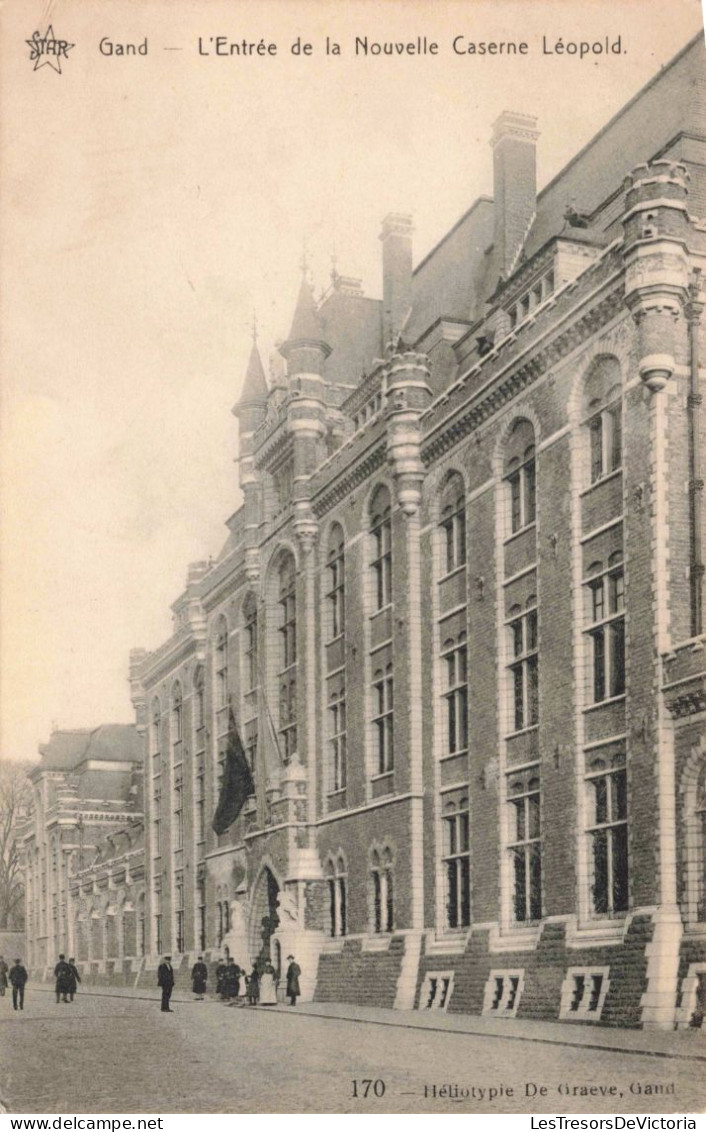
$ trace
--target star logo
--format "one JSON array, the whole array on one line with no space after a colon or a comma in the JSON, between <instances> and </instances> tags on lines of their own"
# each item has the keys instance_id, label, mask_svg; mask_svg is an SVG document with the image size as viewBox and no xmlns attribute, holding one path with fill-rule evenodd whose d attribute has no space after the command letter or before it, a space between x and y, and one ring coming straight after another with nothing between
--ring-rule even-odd
<instances>
[{"instance_id":1,"label":"star logo","mask_svg":"<svg viewBox=\"0 0 706 1132\"><path fill-rule=\"evenodd\" d=\"M68 59L68 51L76 45L55 37L52 25L49 25L43 37L38 30L33 33L32 38L25 41L30 49L29 59L34 62L34 72L47 64L61 75L61 59Z\"/></svg>"}]
</instances>

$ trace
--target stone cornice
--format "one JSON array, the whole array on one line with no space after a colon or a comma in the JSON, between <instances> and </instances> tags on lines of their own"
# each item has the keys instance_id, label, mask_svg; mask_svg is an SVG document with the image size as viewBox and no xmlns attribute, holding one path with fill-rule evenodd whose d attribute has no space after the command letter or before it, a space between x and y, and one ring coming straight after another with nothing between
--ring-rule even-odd
<instances>
[{"instance_id":1,"label":"stone cornice","mask_svg":"<svg viewBox=\"0 0 706 1132\"><path fill-rule=\"evenodd\" d=\"M428 466L477 428L562 359L594 334L620 310L623 304L622 279L620 283L567 328L548 343L539 342L530 356L493 384L492 378L479 397L472 399L472 406L462 405L435 429L433 439L422 442L422 461Z\"/></svg>"},{"instance_id":2,"label":"stone cornice","mask_svg":"<svg viewBox=\"0 0 706 1132\"><path fill-rule=\"evenodd\" d=\"M353 490L367 479L385 463L386 453L386 441L381 442L365 455L354 459L335 481L332 487L313 500L312 508L316 517L320 518L348 496Z\"/></svg>"},{"instance_id":3,"label":"stone cornice","mask_svg":"<svg viewBox=\"0 0 706 1132\"><path fill-rule=\"evenodd\" d=\"M201 632L197 634L188 626L181 629L155 651L147 656L140 668L139 679L145 691L149 691L176 667L194 654L201 659L204 657L205 633Z\"/></svg>"},{"instance_id":4,"label":"stone cornice","mask_svg":"<svg viewBox=\"0 0 706 1132\"><path fill-rule=\"evenodd\" d=\"M243 563L242 550L239 550L237 562L229 562L228 567L224 566L222 574L213 581L213 571L209 576L209 590L202 595L202 604L205 612L209 613L224 600L236 591L248 583Z\"/></svg>"}]
</instances>

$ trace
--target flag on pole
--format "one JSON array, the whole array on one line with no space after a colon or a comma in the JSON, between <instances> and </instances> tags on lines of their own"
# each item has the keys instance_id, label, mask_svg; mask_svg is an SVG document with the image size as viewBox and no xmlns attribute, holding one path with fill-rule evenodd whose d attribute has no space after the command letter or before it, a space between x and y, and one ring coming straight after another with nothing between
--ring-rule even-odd
<instances>
[{"instance_id":1,"label":"flag on pole","mask_svg":"<svg viewBox=\"0 0 706 1132\"><path fill-rule=\"evenodd\" d=\"M212 827L217 834L221 835L232 825L241 811L248 797L255 793L255 788L253 778L237 728L232 709L229 714L228 740L223 775L217 807L212 820Z\"/></svg>"}]
</instances>

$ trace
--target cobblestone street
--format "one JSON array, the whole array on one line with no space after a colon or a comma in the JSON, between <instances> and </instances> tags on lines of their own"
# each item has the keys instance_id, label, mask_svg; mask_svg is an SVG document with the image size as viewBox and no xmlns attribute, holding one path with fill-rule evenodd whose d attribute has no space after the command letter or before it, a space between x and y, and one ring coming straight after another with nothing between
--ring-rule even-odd
<instances>
[{"instance_id":1,"label":"cobblestone street","mask_svg":"<svg viewBox=\"0 0 706 1132\"><path fill-rule=\"evenodd\" d=\"M315 1113L386 1112L390 1113L445 1112L701 1112L706 1106L706 1042L701 1034L648 1035L511 1022L482 1033L483 1019L430 1018L383 1011L366 1011L356 1020L353 1008L229 1008L217 1002L173 1001L174 1013L167 1018L160 1013L158 1000L129 994L79 994L73 1005L57 1005L48 989L31 987L24 1013L13 1012L9 997L0 1000L0 1096L9 1112L86 1113L292 1112ZM366 1080L384 1081L384 1096L353 1097L355 1080L360 1095ZM443 1086L458 1087L458 1096L438 1095ZM548 1090L528 1098L525 1087ZM558 1091L561 1086L579 1091L570 1097ZM580 1089L592 1086L596 1092L588 1098Z\"/></svg>"}]
</instances>

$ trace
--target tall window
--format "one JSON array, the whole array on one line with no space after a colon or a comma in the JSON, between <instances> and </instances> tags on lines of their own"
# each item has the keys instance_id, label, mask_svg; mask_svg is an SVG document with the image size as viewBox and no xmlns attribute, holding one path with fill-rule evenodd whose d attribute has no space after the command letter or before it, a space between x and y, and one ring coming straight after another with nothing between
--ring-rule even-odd
<instances>
[{"instance_id":1,"label":"tall window","mask_svg":"<svg viewBox=\"0 0 706 1132\"><path fill-rule=\"evenodd\" d=\"M441 504L441 520L443 569L447 574L466 563L466 517L464 484L461 476L457 473L452 473L447 482L442 493Z\"/></svg>"},{"instance_id":2,"label":"tall window","mask_svg":"<svg viewBox=\"0 0 706 1132\"><path fill-rule=\"evenodd\" d=\"M590 763L587 778L589 817L588 835L590 840L592 879L592 906L595 914L607 914L624 911L628 908L628 842L627 819L627 784L624 755L609 761L598 757Z\"/></svg>"},{"instance_id":3,"label":"tall window","mask_svg":"<svg viewBox=\"0 0 706 1132\"><path fill-rule=\"evenodd\" d=\"M446 924L451 929L470 926L470 873L468 797L463 797L456 803L452 802L448 803L443 819L443 837L444 849L443 864L446 886Z\"/></svg>"},{"instance_id":4,"label":"tall window","mask_svg":"<svg viewBox=\"0 0 706 1132\"><path fill-rule=\"evenodd\" d=\"M607 409L603 409L594 414L588 424L590 440L590 475L592 484L620 467L622 455L621 418L621 409L619 405Z\"/></svg>"},{"instance_id":5,"label":"tall window","mask_svg":"<svg viewBox=\"0 0 706 1132\"><path fill-rule=\"evenodd\" d=\"M183 729L183 705L181 685L178 681L174 686L172 693L171 714L171 737L175 761L180 761L181 756L180 754Z\"/></svg>"},{"instance_id":6,"label":"tall window","mask_svg":"<svg viewBox=\"0 0 706 1132\"><path fill-rule=\"evenodd\" d=\"M384 672L381 668L375 672L373 684L374 706L373 726L376 740L377 770L378 774L390 773L394 766L393 707L393 681L392 664L388 663Z\"/></svg>"},{"instance_id":7,"label":"tall window","mask_svg":"<svg viewBox=\"0 0 706 1132\"><path fill-rule=\"evenodd\" d=\"M592 656L592 686L593 702L598 703L606 699L621 695L625 692L625 636L624 613L624 575L620 551L613 556L617 561L604 570L601 563L594 563L591 571L592 576L588 584L589 608L589 625L587 631L591 640Z\"/></svg>"},{"instance_id":8,"label":"tall window","mask_svg":"<svg viewBox=\"0 0 706 1132\"><path fill-rule=\"evenodd\" d=\"M510 661L509 665L511 696L511 722L514 731L519 731L538 724L538 625L536 603L536 598L532 595L526 604L531 607L522 613L517 606L512 612L508 627L510 639Z\"/></svg>"},{"instance_id":9,"label":"tall window","mask_svg":"<svg viewBox=\"0 0 706 1132\"><path fill-rule=\"evenodd\" d=\"M203 731L205 723L205 698L204 675L203 668L199 666L194 674L193 693L193 723L195 734L194 750L203 750L204 744L204 740Z\"/></svg>"},{"instance_id":10,"label":"tall window","mask_svg":"<svg viewBox=\"0 0 706 1132\"><path fill-rule=\"evenodd\" d=\"M161 766L160 760L161 730L161 711L159 699L155 697L152 703L150 725L150 747L152 759L152 772L154 776L160 774Z\"/></svg>"},{"instance_id":11,"label":"tall window","mask_svg":"<svg viewBox=\"0 0 706 1132\"><path fill-rule=\"evenodd\" d=\"M199 880L197 887L197 944L198 950L202 952L206 947L206 889L204 880Z\"/></svg>"},{"instance_id":12,"label":"tall window","mask_svg":"<svg viewBox=\"0 0 706 1132\"><path fill-rule=\"evenodd\" d=\"M152 806L152 838L153 856L158 858L161 854L161 788L158 782L153 789Z\"/></svg>"},{"instance_id":13,"label":"tall window","mask_svg":"<svg viewBox=\"0 0 706 1132\"><path fill-rule=\"evenodd\" d=\"M373 579L373 608L376 612L388 605L392 599L392 538L390 494L387 488L381 485L376 491L371 502L371 527L372 553L371 568Z\"/></svg>"},{"instance_id":14,"label":"tall window","mask_svg":"<svg viewBox=\"0 0 706 1132\"><path fill-rule=\"evenodd\" d=\"M506 444L505 479L508 487L510 510L510 527L513 534L535 522L536 516L536 478L534 432L531 422L521 418L515 424Z\"/></svg>"},{"instance_id":15,"label":"tall window","mask_svg":"<svg viewBox=\"0 0 706 1132\"><path fill-rule=\"evenodd\" d=\"M182 872L175 875L175 925L176 949L178 953L183 953L185 949L184 924L184 881Z\"/></svg>"},{"instance_id":16,"label":"tall window","mask_svg":"<svg viewBox=\"0 0 706 1132\"><path fill-rule=\"evenodd\" d=\"M622 462L622 417L620 365L614 356L603 355L594 360L585 379L583 391L583 418L588 440L588 457L590 469L590 483L594 484L620 467Z\"/></svg>"},{"instance_id":17,"label":"tall window","mask_svg":"<svg viewBox=\"0 0 706 1132\"><path fill-rule=\"evenodd\" d=\"M378 850L373 851L371 859L371 899L372 907L371 924L373 932L377 934L393 932L394 926L394 881L391 850L385 848L381 854Z\"/></svg>"},{"instance_id":18,"label":"tall window","mask_svg":"<svg viewBox=\"0 0 706 1132\"><path fill-rule=\"evenodd\" d=\"M467 673L467 647L465 641L465 633L461 632L457 641L449 639L443 643L442 660L445 670L445 688L444 696L446 707L447 754L452 754L466 750L468 745L468 696Z\"/></svg>"},{"instance_id":19,"label":"tall window","mask_svg":"<svg viewBox=\"0 0 706 1132\"><path fill-rule=\"evenodd\" d=\"M195 837L197 845L203 843L205 839L205 785L204 772L201 767L194 780L194 813L195 819L194 823Z\"/></svg>"},{"instance_id":20,"label":"tall window","mask_svg":"<svg viewBox=\"0 0 706 1132\"><path fill-rule=\"evenodd\" d=\"M330 784L331 792L336 792L345 789L347 768L346 751L346 710L345 689L341 686L332 693L329 705L329 728Z\"/></svg>"},{"instance_id":21,"label":"tall window","mask_svg":"<svg viewBox=\"0 0 706 1132\"><path fill-rule=\"evenodd\" d=\"M328 894L328 925L330 937L341 937L347 935L347 881L345 863L340 855L335 863L329 859L326 866L326 875Z\"/></svg>"},{"instance_id":22,"label":"tall window","mask_svg":"<svg viewBox=\"0 0 706 1132\"><path fill-rule=\"evenodd\" d=\"M161 896L161 892L155 892L153 897L154 919L154 939L156 952L161 955L163 951L162 913Z\"/></svg>"},{"instance_id":23,"label":"tall window","mask_svg":"<svg viewBox=\"0 0 706 1132\"><path fill-rule=\"evenodd\" d=\"M214 661L215 707L218 712L227 707L228 699L228 636L227 625L224 619L220 620L215 644Z\"/></svg>"},{"instance_id":24,"label":"tall window","mask_svg":"<svg viewBox=\"0 0 706 1132\"><path fill-rule=\"evenodd\" d=\"M328 610L328 640L334 640L344 633L345 626L345 574L344 541L342 528L337 524L331 531L329 549L327 559L327 591L326 595Z\"/></svg>"},{"instance_id":25,"label":"tall window","mask_svg":"<svg viewBox=\"0 0 706 1132\"><path fill-rule=\"evenodd\" d=\"M294 559L289 555L282 559L278 575L279 589L278 604L279 612L280 668L278 673L280 734L283 758L288 762L297 751L297 685L296 674L297 650L296 579Z\"/></svg>"},{"instance_id":26,"label":"tall window","mask_svg":"<svg viewBox=\"0 0 706 1132\"><path fill-rule=\"evenodd\" d=\"M540 778L538 766L508 775L508 802L510 813L510 839L509 848L513 877L513 908L515 921L520 923L540 919L542 913L541 876Z\"/></svg>"},{"instance_id":27,"label":"tall window","mask_svg":"<svg viewBox=\"0 0 706 1132\"><path fill-rule=\"evenodd\" d=\"M253 595L249 595L244 608L244 669L245 691L250 693L259 685L258 666L258 620L256 600Z\"/></svg>"},{"instance_id":28,"label":"tall window","mask_svg":"<svg viewBox=\"0 0 706 1132\"><path fill-rule=\"evenodd\" d=\"M183 849L183 788L181 784L174 785L173 795L174 801L174 809L173 813L174 825L172 843L173 850L176 851Z\"/></svg>"}]
</instances>

